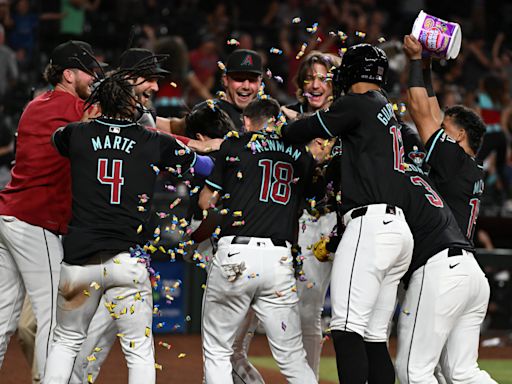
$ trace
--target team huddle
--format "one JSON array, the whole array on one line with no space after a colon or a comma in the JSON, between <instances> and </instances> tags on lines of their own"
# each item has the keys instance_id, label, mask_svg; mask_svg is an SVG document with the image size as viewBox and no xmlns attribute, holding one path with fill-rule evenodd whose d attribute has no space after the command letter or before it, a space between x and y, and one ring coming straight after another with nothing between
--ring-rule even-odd
<instances>
[{"instance_id":1,"label":"team huddle","mask_svg":"<svg viewBox=\"0 0 512 384\"><path fill-rule=\"evenodd\" d=\"M199 245L194 257L206 266L208 274L202 305L202 334L205 384L264 383L263 378L248 360L247 351L258 323L264 328L274 359L289 383L318 383L323 334L321 315L327 289L331 288L332 317L329 330L335 349L340 384L395 384L468 383L497 383L477 365L480 326L486 314L490 287L474 256L473 236L483 187L483 169L475 159L486 127L476 113L460 105L441 111L430 80L430 59L422 59L422 45L412 36L404 36L404 50L409 59L408 109L417 131L405 124L384 90L389 63L383 50L370 44L353 45L340 57L314 51L303 57L297 74L298 104L283 106L262 91L262 59L255 51L236 49L226 62L222 80L225 90L219 98L196 105L184 120L159 117L149 108L151 93L158 91L158 80L167 73L159 65L165 58L144 49L129 49L121 55L118 68L106 74L87 43L72 40L55 47L45 74L53 89L31 100L19 121L16 160L10 184L0 194L0 286L5 294L0 309L0 364L5 354L10 337L16 330L25 295L30 299L37 324L35 351L38 375L44 384L93 383L115 339L119 339L129 369L129 384L156 383L152 327L153 309L147 241L150 210L144 207L153 197L157 173L168 172L177 180L187 180L192 196L188 217L181 220L190 235L207 232L212 237L196 235ZM399 284L406 290L399 307L396 369L388 351L389 328L397 303Z\"/></svg>"}]
</instances>

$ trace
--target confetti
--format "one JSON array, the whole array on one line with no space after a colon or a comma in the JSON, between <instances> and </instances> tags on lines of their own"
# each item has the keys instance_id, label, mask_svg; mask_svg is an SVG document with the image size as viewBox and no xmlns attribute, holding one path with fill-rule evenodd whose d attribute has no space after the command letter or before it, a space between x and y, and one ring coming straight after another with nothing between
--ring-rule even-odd
<instances>
[{"instance_id":1,"label":"confetti","mask_svg":"<svg viewBox=\"0 0 512 384\"><path fill-rule=\"evenodd\" d=\"M296 17L292 19L292 23L295 24L297 24L301 22L301 18L300 17Z\"/></svg>"},{"instance_id":2,"label":"confetti","mask_svg":"<svg viewBox=\"0 0 512 384\"><path fill-rule=\"evenodd\" d=\"M242 221L234 221L232 224L233 227L239 227L245 225L245 220L240 220Z\"/></svg>"},{"instance_id":3,"label":"confetti","mask_svg":"<svg viewBox=\"0 0 512 384\"><path fill-rule=\"evenodd\" d=\"M143 228L142 223L137 229L137 234L140 234L142 232Z\"/></svg>"},{"instance_id":4,"label":"confetti","mask_svg":"<svg viewBox=\"0 0 512 384\"><path fill-rule=\"evenodd\" d=\"M236 175L239 180L241 180L243 177L243 175L241 171L238 171Z\"/></svg>"},{"instance_id":5,"label":"confetti","mask_svg":"<svg viewBox=\"0 0 512 384\"><path fill-rule=\"evenodd\" d=\"M149 198L147 194L141 194L143 195L138 195L139 201L139 203L143 204L147 203L150 198Z\"/></svg>"},{"instance_id":6,"label":"confetti","mask_svg":"<svg viewBox=\"0 0 512 384\"><path fill-rule=\"evenodd\" d=\"M169 350L173 347L172 346L166 342L159 341L158 345L159 345Z\"/></svg>"},{"instance_id":7,"label":"confetti","mask_svg":"<svg viewBox=\"0 0 512 384\"><path fill-rule=\"evenodd\" d=\"M139 212L146 212L146 208L142 206L137 206L138 213Z\"/></svg>"},{"instance_id":8,"label":"confetti","mask_svg":"<svg viewBox=\"0 0 512 384\"><path fill-rule=\"evenodd\" d=\"M156 174L157 176L160 172L160 169L155 165L154 164L150 164L150 166L151 166L153 170Z\"/></svg>"},{"instance_id":9,"label":"confetti","mask_svg":"<svg viewBox=\"0 0 512 384\"><path fill-rule=\"evenodd\" d=\"M267 67L266 74L268 78L272 78L272 73L270 69L268 68Z\"/></svg>"},{"instance_id":10,"label":"confetti","mask_svg":"<svg viewBox=\"0 0 512 384\"><path fill-rule=\"evenodd\" d=\"M310 289L314 287L315 285L316 284L312 282L308 282L306 286L309 290Z\"/></svg>"},{"instance_id":11,"label":"confetti","mask_svg":"<svg viewBox=\"0 0 512 384\"><path fill-rule=\"evenodd\" d=\"M135 341L130 341L130 348L135 348Z\"/></svg>"},{"instance_id":12,"label":"confetti","mask_svg":"<svg viewBox=\"0 0 512 384\"><path fill-rule=\"evenodd\" d=\"M227 45L232 45L239 46L240 44L241 43L237 40L233 38L232 38L228 40L227 41Z\"/></svg>"},{"instance_id":13,"label":"confetti","mask_svg":"<svg viewBox=\"0 0 512 384\"><path fill-rule=\"evenodd\" d=\"M301 47L300 51L297 53L296 58L298 61L305 53L305 51L308 45L308 43L306 42L304 42Z\"/></svg>"},{"instance_id":14,"label":"confetti","mask_svg":"<svg viewBox=\"0 0 512 384\"><path fill-rule=\"evenodd\" d=\"M273 47L271 48L270 48L269 52L273 54L282 55L283 51L277 48Z\"/></svg>"},{"instance_id":15,"label":"confetti","mask_svg":"<svg viewBox=\"0 0 512 384\"><path fill-rule=\"evenodd\" d=\"M99 290L100 288L100 283L99 285L96 281L92 281L94 282L91 282L90 287L94 287L95 290Z\"/></svg>"},{"instance_id":16,"label":"confetti","mask_svg":"<svg viewBox=\"0 0 512 384\"><path fill-rule=\"evenodd\" d=\"M357 31L356 30L355 35L358 37L365 38L366 34L365 32Z\"/></svg>"},{"instance_id":17,"label":"confetti","mask_svg":"<svg viewBox=\"0 0 512 384\"><path fill-rule=\"evenodd\" d=\"M170 82L170 85L174 88L178 87L176 86L178 85L174 82Z\"/></svg>"},{"instance_id":18,"label":"confetti","mask_svg":"<svg viewBox=\"0 0 512 384\"><path fill-rule=\"evenodd\" d=\"M232 162L236 162L240 161L240 158L238 156L234 157L227 156L226 159L226 161Z\"/></svg>"},{"instance_id":19,"label":"confetti","mask_svg":"<svg viewBox=\"0 0 512 384\"><path fill-rule=\"evenodd\" d=\"M282 84L284 81L282 77L280 76L274 76L274 78L277 82Z\"/></svg>"},{"instance_id":20,"label":"confetti","mask_svg":"<svg viewBox=\"0 0 512 384\"><path fill-rule=\"evenodd\" d=\"M163 368L162 365L155 363L155 369L160 370L164 369Z\"/></svg>"},{"instance_id":21,"label":"confetti","mask_svg":"<svg viewBox=\"0 0 512 384\"><path fill-rule=\"evenodd\" d=\"M287 326L286 325L283 321L281 324L281 327L283 329L281 330L286 331Z\"/></svg>"},{"instance_id":22,"label":"confetti","mask_svg":"<svg viewBox=\"0 0 512 384\"><path fill-rule=\"evenodd\" d=\"M226 68L223 62L221 61L217 61L217 65L218 67L221 71L225 71L226 69Z\"/></svg>"},{"instance_id":23,"label":"confetti","mask_svg":"<svg viewBox=\"0 0 512 384\"><path fill-rule=\"evenodd\" d=\"M242 211L234 211L233 213L233 217L241 217L242 215Z\"/></svg>"},{"instance_id":24,"label":"confetti","mask_svg":"<svg viewBox=\"0 0 512 384\"><path fill-rule=\"evenodd\" d=\"M318 22L315 22L311 27L307 27L306 30L308 32L312 34L316 33L318 29Z\"/></svg>"},{"instance_id":25,"label":"confetti","mask_svg":"<svg viewBox=\"0 0 512 384\"><path fill-rule=\"evenodd\" d=\"M185 358L187 355L186 353L180 353L178 356L179 359Z\"/></svg>"},{"instance_id":26,"label":"confetti","mask_svg":"<svg viewBox=\"0 0 512 384\"><path fill-rule=\"evenodd\" d=\"M87 376L87 380L88 384L93 384L93 378L92 374L89 373Z\"/></svg>"},{"instance_id":27,"label":"confetti","mask_svg":"<svg viewBox=\"0 0 512 384\"><path fill-rule=\"evenodd\" d=\"M166 322L159 322L161 323L157 323L156 326L156 327L160 329L161 328L163 328L166 324Z\"/></svg>"},{"instance_id":28,"label":"confetti","mask_svg":"<svg viewBox=\"0 0 512 384\"><path fill-rule=\"evenodd\" d=\"M227 208L225 208L221 210L218 212L222 215L225 215L229 213L229 209Z\"/></svg>"},{"instance_id":29,"label":"confetti","mask_svg":"<svg viewBox=\"0 0 512 384\"><path fill-rule=\"evenodd\" d=\"M181 201L181 198L177 198L170 204L169 208L170 206L170 209L174 209Z\"/></svg>"},{"instance_id":30,"label":"confetti","mask_svg":"<svg viewBox=\"0 0 512 384\"><path fill-rule=\"evenodd\" d=\"M379 43L382 43L386 41L387 40L383 37L379 37L378 40Z\"/></svg>"},{"instance_id":31,"label":"confetti","mask_svg":"<svg viewBox=\"0 0 512 384\"><path fill-rule=\"evenodd\" d=\"M90 292L86 289L84 289L83 292L84 295L89 297L90 296Z\"/></svg>"},{"instance_id":32,"label":"confetti","mask_svg":"<svg viewBox=\"0 0 512 384\"><path fill-rule=\"evenodd\" d=\"M96 361L96 357L94 355L90 355L86 357L88 358L87 359L89 362Z\"/></svg>"},{"instance_id":33,"label":"confetti","mask_svg":"<svg viewBox=\"0 0 512 384\"><path fill-rule=\"evenodd\" d=\"M117 333L116 336L120 338L124 338L122 337L126 336L122 333Z\"/></svg>"}]
</instances>

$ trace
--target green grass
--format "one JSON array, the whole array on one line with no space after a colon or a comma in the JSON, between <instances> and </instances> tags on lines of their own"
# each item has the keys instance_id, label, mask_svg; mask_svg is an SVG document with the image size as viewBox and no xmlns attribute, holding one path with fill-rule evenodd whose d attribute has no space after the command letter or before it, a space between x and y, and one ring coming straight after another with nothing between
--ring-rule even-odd
<instances>
[{"instance_id":1,"label":"green grass","mask_svg":"<svg viewBox=\"0 0 512 384\"><path fill-rule=\"evenodd\" d=\"M500 384L512 384L512 360L480 360L479 363L480 367L488 372L493 378L496 381ZM323 380L328 380L333 382L337 382L337 375L335 357L322 357L320 369L320 378ZM269 369L278 370L278 368L273 358L269 356L270 357L251 357L250 360L255 366Z\"/></svg>"}]
</instances>

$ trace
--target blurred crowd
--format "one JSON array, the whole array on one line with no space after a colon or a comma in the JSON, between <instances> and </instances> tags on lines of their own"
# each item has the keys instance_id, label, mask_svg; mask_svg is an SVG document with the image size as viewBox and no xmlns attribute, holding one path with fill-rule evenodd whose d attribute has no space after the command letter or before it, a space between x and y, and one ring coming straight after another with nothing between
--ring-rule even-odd
<instances>
[{"instance_id":1,"label":"blurred crowd","mask_svg":"<svg viewBox=\"0 0 512 384\"><path fill-rule=\"evenodd\" d=\"M294 81L300 57L313 49L338 54L347 46L363 41L381 45L389 56L391 69L387 86L390 97L398 103L405 102L407 62L401 48L403 36L411 31L412 25L420 10L461 25L463 37L461 51L456 60L434 62L435 89L443 108L460 103L480 111L489 128L480 154L487 172L486 191L480 216L512 216L510 136L512 125L510 80L512 76L512 37L505 32L512 31L512 3L503 0L483 1L478 0L442 2L423 0L380 1L376 0L264 0L256 2L228 0L221 1L191 0L0 0L0 102L1 108L0 165L5 170L12 160L12 137L24 105L39 90L47 87L42 78L42 72L48 60L48 53L58 44L68 39L80 39L90 42L101 59L113 66L117 66L119 54L128 47L146 47L158 53L171 55L163 67L172 73L159 84L160 88L153 101L159 116L183 116L196 102L213 97L221 89L219 63L236 48L255 49L263 55L265 68L269 69L265 78L266 91L283 104L294 102L296 89ZM0 173L0 185L9 173Z\"/></svg>"}]
</instances>

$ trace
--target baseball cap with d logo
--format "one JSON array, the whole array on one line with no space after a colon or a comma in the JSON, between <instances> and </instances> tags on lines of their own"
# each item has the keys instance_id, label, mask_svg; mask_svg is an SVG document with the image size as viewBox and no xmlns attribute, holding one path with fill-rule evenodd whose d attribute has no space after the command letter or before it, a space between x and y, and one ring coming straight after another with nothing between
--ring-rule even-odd
<instances>
[{"instance_id":1,"label":"baseball cap with d logo","mask_svg":"<svg viewBox=\"0 0 512 384\"><path fill-rule=\"evenodd\" d=\"M232 52L227 61L226 69L226 73L241 72L245 72L254 73L259 75L263 75L262 61L261 56L256 52L252 50L243 49L239 49Z\"/></svg>"}]
</instances>

